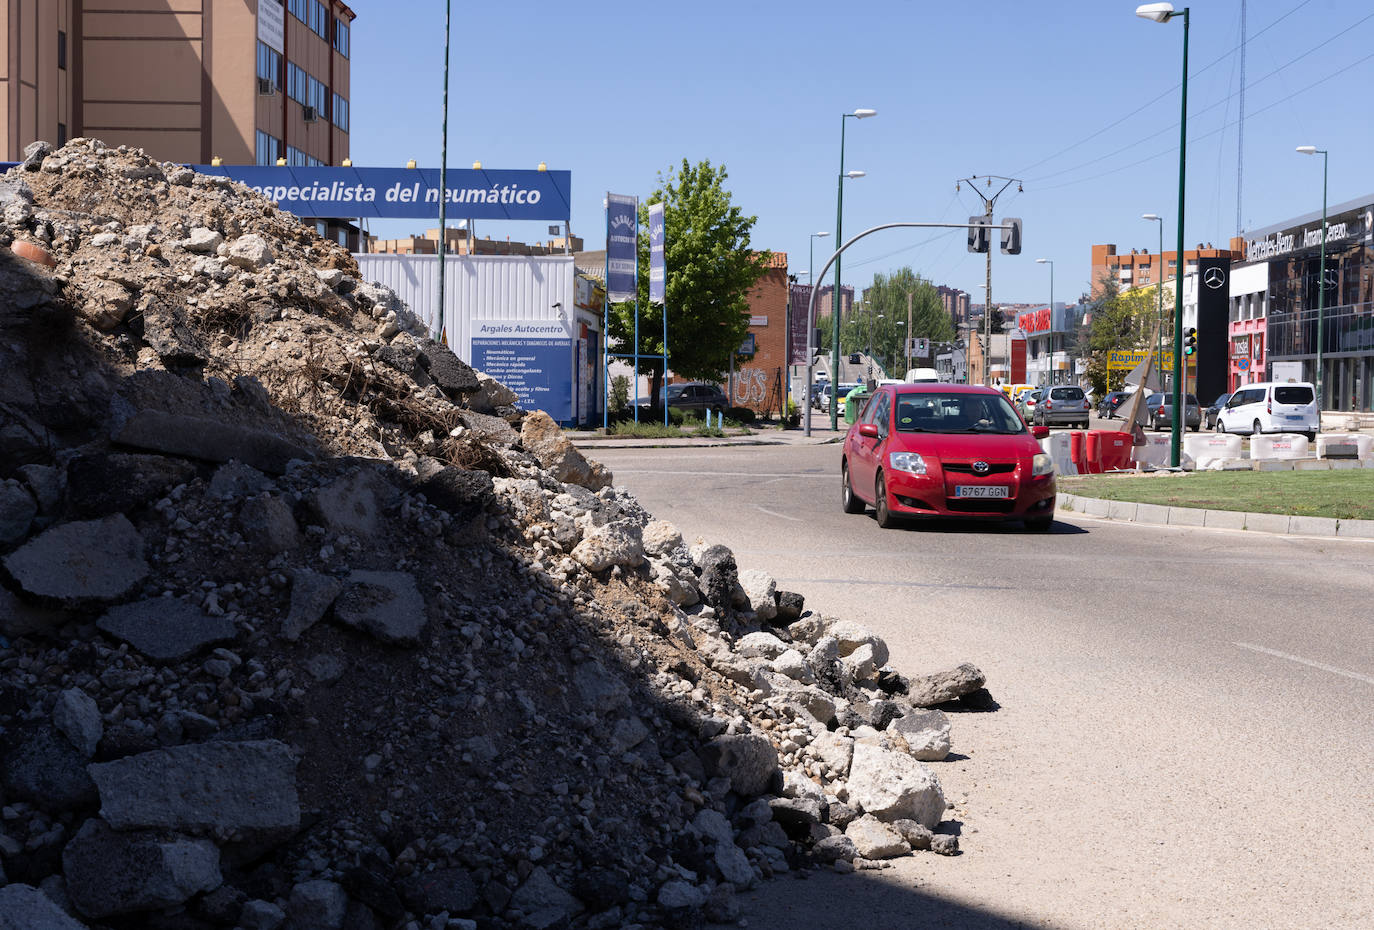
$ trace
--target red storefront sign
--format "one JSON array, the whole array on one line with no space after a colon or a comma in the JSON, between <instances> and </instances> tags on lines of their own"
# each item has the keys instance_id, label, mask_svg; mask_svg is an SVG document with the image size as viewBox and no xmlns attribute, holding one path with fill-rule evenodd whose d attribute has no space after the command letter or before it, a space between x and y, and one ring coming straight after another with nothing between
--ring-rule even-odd
<instances>
[{"instance_id":1,"label":"red storefront sign","mask_svg":"<svg viewBox=\"0 0 1374 930\"><path fill-rule=\"evenodd\" d=\"M1028 334L1036 334L1050 330L1052 324L1050 307L1047 307L1018 315L1017 324L1022 331Z\"/></svg>"}]
</instances>

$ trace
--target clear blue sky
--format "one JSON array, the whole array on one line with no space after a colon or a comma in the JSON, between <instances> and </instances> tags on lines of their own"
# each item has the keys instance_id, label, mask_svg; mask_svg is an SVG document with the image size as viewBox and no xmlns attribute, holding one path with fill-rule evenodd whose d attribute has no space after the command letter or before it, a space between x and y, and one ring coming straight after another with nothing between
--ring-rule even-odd
<instances>
[{"instance_id":1,"label":"clear blue sky","mask_svg":"<svg viewBox=\"0 0 1374 930\"><path fill-rule=\"evenodd\" d=\"M1134 16L1135 1L1078 0L1049 4L996 0L975 4L921 2L769 3L703 1L683 7L606 0L588 4L452 4L448 153L450 167L533 168L540 162L572 172L573 230L593 249L604 245L603 193L647 194L684 158L726 165L735 204L758 218L753 245L788 253L791 271L807 269L809 233L828 230L832 238L816 240L817 270L834 242L841 113L873 107L878 117L846 121L845 168L866 170L867 178L845 182L845 235L891 221L964 222L984 207L954 181L977 173L1021 178L998 202L995 215L1024 218L1024 254L992 257L995 302L1047 301L1050 271L1035 258L1054 260L1055 300L1072 300L1088 289L1091 244L1158 248L1158 231L1141 213L1162 214L1166 250L1176 240L1179 94L1183 19L1159 25ZM1330 149L1330 204L1374 194L1368 154L1374 147L1368 88L1374 85L1374 8L1365 0L1252 0L1248 4L1242 227L1256 229L1321 208L1322 160L1294 153L1302 143ZM350 0L357 14L352 45L352 158L357 165L439 164L445 8L442 0ZM1241 0L1194 3L1191 11L1186 245L1225 244L1236 231ZM983 300L984 256L967 254L963 231L898 230L875 234L845 253L844 282L860 286L903 265ZM546 237L545 223L479 225L479 234L527 241ZM416 225L391 223L376 228L386 236L419 231Z\"/></svg>"}]
</instances>

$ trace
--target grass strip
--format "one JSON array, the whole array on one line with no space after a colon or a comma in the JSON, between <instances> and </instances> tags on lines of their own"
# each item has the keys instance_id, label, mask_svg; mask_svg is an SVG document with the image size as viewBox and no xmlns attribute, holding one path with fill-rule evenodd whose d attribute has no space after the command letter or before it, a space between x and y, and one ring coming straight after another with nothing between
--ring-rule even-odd
<instances>
[{"instance_id":1,"label":"grass strip","mask_svg":"<svg viewBox=\"0 0 1374 930\"><path fill-rule=\"evenodd\" d=\"M1142 477L1100 475L1059 478L1058 487L1063 492L1094 498L1202 509L1324 517L1340 519L1374 519L1374 470L1268 472L1198 472L1164 476Z\"/></svg>"}]
</instances>

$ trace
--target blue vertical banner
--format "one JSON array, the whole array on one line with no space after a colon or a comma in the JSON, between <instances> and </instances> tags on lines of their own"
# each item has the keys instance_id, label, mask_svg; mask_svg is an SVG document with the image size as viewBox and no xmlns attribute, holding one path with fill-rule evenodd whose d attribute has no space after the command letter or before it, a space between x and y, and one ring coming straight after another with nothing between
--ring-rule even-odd
<instances>
[{"instance_id":1,"label":"blue vertical banner","mask_svg":"<svg viewBox=\"0 0 1374 930\"><path fill-rule=\"evenodd\" d=\"M664 252L665 241L664 220L664 203L649 204L648 211L649 245L649 298L651 302L666 303L666 272Z\"/></svg>"},{"instance_id":2,"label":"blue vertical banner","mask_svg":"<svg viewBox=\"0 0 1374 930\"><path fill-rule=\"evenodd\" d=\"M637 246L637 197L630 195L616 195L608 192L606 198L607 220L606 258L607 264L607 303L616 303L636 300Z\"/></svg>"}]
</instances>

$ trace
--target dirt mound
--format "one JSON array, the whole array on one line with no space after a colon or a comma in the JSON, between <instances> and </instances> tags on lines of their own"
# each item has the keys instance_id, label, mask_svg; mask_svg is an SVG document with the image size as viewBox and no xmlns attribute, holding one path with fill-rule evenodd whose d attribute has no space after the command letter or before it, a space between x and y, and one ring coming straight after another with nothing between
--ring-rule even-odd
<instances>
[{"instance_id":1,"label":"dirt mound","mask_svg":"<svg viewBox=\"0 0 1374 930\"><path fill-rule=\"evenodd\" d=\"M733 891L777 872L834 863L843 869L930 847L945 801L924 760L949 752L949 720L913 706L881 640L856 625L814 615L761 572L739 571L727 547L687 544L574 449L546 417L512 408L506 393L430 339L389 291L360 281L353 258L242 186L80 138L53 152L39 145L0 189L0 512L0 909L41 927L511 927L679 925L734 916ZM970 691L982 682L973 669L957 678Z\"/></svg>"}]
</instances>

